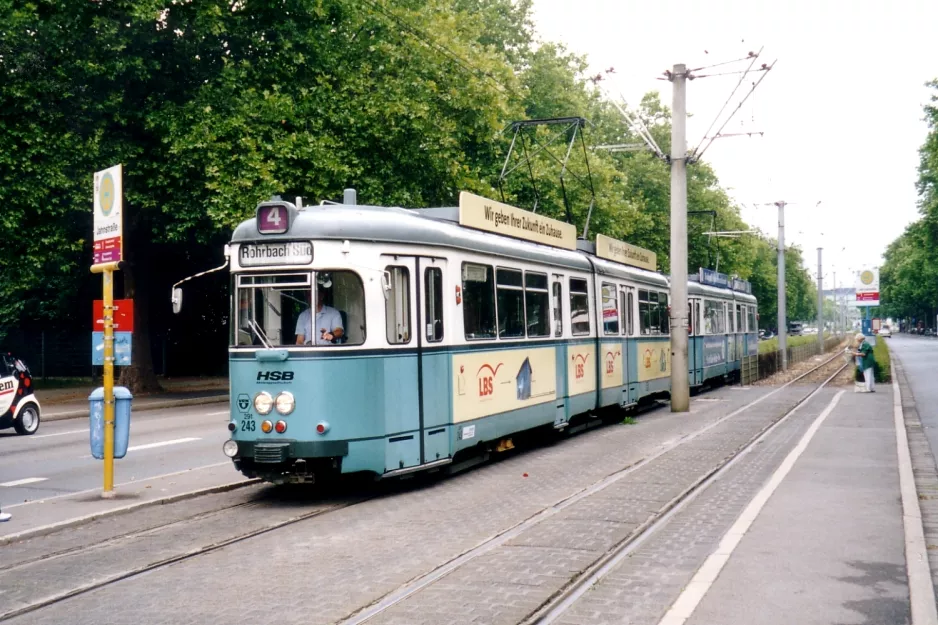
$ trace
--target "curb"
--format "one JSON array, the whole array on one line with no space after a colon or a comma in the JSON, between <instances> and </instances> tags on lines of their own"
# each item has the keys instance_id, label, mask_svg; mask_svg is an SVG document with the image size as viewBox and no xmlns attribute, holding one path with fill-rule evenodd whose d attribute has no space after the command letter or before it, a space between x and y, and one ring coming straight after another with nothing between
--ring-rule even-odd
<instances>
[{"instance_id":1,"label":"curb","mask_svg":"<svg viewBox=\"0 0 938 625\"><path fill-rule=\"evenodd\" d=\"M229 394L184 399L160 401L140 404L132 407L133 412L188 406L211 404L229 402ZM89 418L89 409L80 409L76 410L65 411L52 414L43 414L41 418L45 422L49 422L79 418Z\"/></svg>"},{"instance_id":2,"label":"curb","mask_svg":"<svg viewBox=\"0 0 938 625\"><path fill-rule=\"evenodd\" d=\"M899 468L900 496L903 513L906 570L909 589L911 624L916 625L938 625L938 609L935 602L935 589L933 585L918 491L915 477L899 380L902 367L897 365L898 360L890 352L890 368L893 373L891 384L893 391L894 420Z\"/></svg>"},{"instance_id":3,"label":"curb","mask_svg":"<svg viewBox=\"0 0 938 625\"><path fill-rule=\"evenodd\" d=\"M101 519L131 512L153 506L170 504L207 495L227 492L259 483L259 479L255 478L237 482L231 482L226 484L189 491L152 500L130 504L122 507L116 508L34 528L17 533L4 536L0 536L0 547L16 542L46 535L60 530L82 525Z\"/></svg>"}]
</instances>

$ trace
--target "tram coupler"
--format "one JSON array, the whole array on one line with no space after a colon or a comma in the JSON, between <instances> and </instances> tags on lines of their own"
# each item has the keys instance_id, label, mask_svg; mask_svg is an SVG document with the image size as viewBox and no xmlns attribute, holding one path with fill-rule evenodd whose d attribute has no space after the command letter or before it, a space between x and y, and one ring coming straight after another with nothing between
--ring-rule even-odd
<instances>
[{"instance_id":1,"label":"tram coupler","mask_svg":"<svg viewBox=\"0 0 938 625\"><path fill-rule=\"evenodd\" d=\"M298 459L293 463L290 479L291 483L302 484L315 484L315 474L309 470L308 464L305 459Z\"/></svg>"}]
</instances>

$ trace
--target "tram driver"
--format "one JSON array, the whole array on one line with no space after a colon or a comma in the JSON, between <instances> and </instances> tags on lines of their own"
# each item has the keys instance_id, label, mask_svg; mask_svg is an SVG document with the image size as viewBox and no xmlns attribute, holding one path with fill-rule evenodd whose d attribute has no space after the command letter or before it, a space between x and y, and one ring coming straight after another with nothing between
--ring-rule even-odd
<instances>
[{"instance_id":1,"label":"tram driver","mask_svg":"<svg viewBox=\"0 0 938 625\"><path fill-rule=\"evenodd\" d=\"M344 328L340 311L324 304L326 293L325 289L322 285L318 285L316 302L317 304L314 325L312 321L311 309L309 308L301 312L298 318L296 332L296 345L329 345L342 338L344 334Z\"/></svg>"}]
</instances>

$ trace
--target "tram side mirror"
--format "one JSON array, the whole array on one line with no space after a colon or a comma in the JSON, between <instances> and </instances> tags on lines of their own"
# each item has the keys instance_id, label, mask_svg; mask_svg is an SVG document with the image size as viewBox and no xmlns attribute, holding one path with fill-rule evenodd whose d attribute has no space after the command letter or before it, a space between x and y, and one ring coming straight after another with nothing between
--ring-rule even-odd
<instances>
[{"instance_id":1,"label":"tram side mirror","mask_svg":"<svg viewBox=\"0 0 938 625\"><path fill-rule=\"evenodd\" d=\"M174 288L172 292L172 299L173 313L177 314L181 311L183 298L183 292L181 288Z\"/></svg>"}]
</instances>

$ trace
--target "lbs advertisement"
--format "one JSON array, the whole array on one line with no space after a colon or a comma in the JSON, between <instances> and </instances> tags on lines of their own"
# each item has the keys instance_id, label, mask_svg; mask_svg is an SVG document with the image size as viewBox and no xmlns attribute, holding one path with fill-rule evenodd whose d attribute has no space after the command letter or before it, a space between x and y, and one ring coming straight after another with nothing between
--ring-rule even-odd
<instances>
[{"instance_id":1,"label":"lbs advertisement","mask_svg":"<svg viewBox=\"0 0 938 625\"><path fill-rule=\"evenodd\" d=\"M458 423L551 401L556 398L556 362L555 347L534 349L504 350L452 355L454 378L454 421Z\"/></svg>"}]
</instances>

